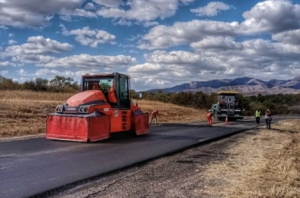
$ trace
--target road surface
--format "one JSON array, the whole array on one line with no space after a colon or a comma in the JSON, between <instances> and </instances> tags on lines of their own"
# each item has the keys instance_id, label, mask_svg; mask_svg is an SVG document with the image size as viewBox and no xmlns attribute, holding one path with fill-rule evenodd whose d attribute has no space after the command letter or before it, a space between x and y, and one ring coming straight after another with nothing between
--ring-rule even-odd
<instances>
[{"instance_id":1,"label":"road surface","mask_svg":"<svg viewBox=\"0 0 300 198\"><path fill-rule=\"evenodd\" d=\"M246 119L238 122L230 122L227 124L219 122L212 127L207 127L204 123L182 124L168 124L160 126L152 126L148 135L136 137L122 133L113 135L111 139L95 143L85 143L71 142L48 140L44 138L39 138L6 142L0 142L0 198L9 198L28 197L36 195L70 184L103 174L112 171L127 167L137 163L152 159L208 141L255 127L254 119Z\"/></svg>"}]
</instances>

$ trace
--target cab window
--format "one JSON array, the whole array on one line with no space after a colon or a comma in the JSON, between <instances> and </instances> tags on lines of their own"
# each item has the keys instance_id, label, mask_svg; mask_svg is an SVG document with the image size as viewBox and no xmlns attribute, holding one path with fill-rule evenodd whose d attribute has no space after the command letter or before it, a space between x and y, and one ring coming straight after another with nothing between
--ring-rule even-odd
<instances>
[{"instance_id":1,"label":"cab window","mask_svg":"<svg viewBox=\"0 0 300 198\"><path fill-rule=\"evenodd\" d=\"M120 81L119 81L120 83L119 88L120 104L121 107L130 107L129 89L128 82L128 77L124 76L120 76Z\"/></svg>"}]
</instances>

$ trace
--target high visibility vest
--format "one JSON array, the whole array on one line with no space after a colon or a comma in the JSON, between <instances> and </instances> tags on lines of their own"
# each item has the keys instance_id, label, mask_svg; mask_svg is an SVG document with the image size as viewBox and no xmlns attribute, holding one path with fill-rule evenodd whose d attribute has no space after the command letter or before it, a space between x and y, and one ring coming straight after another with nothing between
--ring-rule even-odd
<instances>
[{"instance_id":1,"label":"high visibility vest","mask_svg":"<svg viewBox=\"0 0 300 198\"><path fill-rule=\"evenodd\" d=\"M260 111L256 111L256 117L260 117L261 112Z\"/></svg>"}]
</instances>

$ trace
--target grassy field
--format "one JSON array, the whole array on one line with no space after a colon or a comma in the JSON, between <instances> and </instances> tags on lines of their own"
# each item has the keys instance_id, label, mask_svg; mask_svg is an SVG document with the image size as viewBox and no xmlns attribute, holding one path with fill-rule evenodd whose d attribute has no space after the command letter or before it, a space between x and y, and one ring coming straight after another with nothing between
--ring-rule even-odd
<instances>
[{"instance_id":1,"label":"grassy field","mask_svg":"<svg viewBox=\"0 0 300 198\"><path fill-rule=\"evenodd\" d=\"M42 92L20 91L0 91L0 137L6 137L30 135L44 134L45 132L46 117L48 113L54 112L56 105L61 104L66 101L69 97L73 95L72 93L48 93ZM158 118L158 123L182 122L201 121L206 120L205 116L206 112L203 110L197 110L190 108L186 108L166 103L140 100L138 103L142 110L150 113L155 109L159 110L160 114ZM133 100L134 104L137 101Z\"/></svg>"},{"instance_id":2,"label":"grassy field","mask_svg":"<svg viewBox=\"0 0 300 198\"><path fill-rule=\"evenodd\" d=\"M271 130L260 127L246 133L246 135L240 135L240 138L228 149L224 152L230 157L222 162L217 162L210 165L204 173L205 182L210 184L204 189L198 190L203 194L208 194L214 197L244 197L279 198L288 197L286 198L300 197L300 132L299 119L295 120L284 120L274 124Z\"/></svg>"}]
</instances>

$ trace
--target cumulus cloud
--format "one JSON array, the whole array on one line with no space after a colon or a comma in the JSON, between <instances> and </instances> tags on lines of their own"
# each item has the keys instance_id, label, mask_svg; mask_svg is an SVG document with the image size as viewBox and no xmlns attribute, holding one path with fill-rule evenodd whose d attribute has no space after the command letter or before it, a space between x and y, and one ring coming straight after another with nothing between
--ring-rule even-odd
<instances>
[{"instance_id":1,"label":"cumulus cloud","mask_svg":"<svg viewBox=\"0 0 300 198\"><path fill-rule=\"evenodd\" d=\"M48 55L66 52L72 49L73 46L67 43L61 43L55 40L53 40L49 38L45 38L41 36L37 36L35 37L30 37L27 39L27 43L20 45L14 45L7 47L4 51L2 56L7 57L11 57L13 62L30 63L48 63L54 60L56 58Z\"/></svg>"},{"instance_id":2,"label":"cumulus cloud","mask_svg":"<svg viewBox=\"0 0 300 198\"><path fill-rule=\"evenodd\" d=\"M232 22L228 22L196 20L185 22L177 22L170 26L162 25L155 26L149 30L149 32L142 37L139 42L139 48L144 49L165 49L174 46L189 44L192 42L197 42L208 36L228 36L233 37L239 35L244 36L265 33L271 33L275 34L300 28L300 4L293 4L289 1L285 0L267 0L256 4L253 8L243 13L245 20L240 23L234 21ZM297 32L292 32L288 34L294 34ZM281 35L277 35L278 40L280 36ZM274 36L275 40L276 36Z\"/></svg>"},{"instance_id":3,"label":"cumulus cloud","mask_svg":"<svg viewBox=\"0 0 300 198\"><path fill-rule=\"evenodd\" d=\"M14 40L12 39L10 39L9 41L8 39L8 44L11 45L18 43Z\"/></svg>"},{"instance_id":4,"label":"cumulus cloud","mask_svg":"<svg viewBox=\"0 0 300 198\"><path fill-rule=\"evenodd\" d=\"M116 0L112 1L104 0L94 0L97 4L104 5L97 13L98 15L107 18L121 19L130 20L136 20L140 22L143 21L152 21L158 18L163 19L174 15L180 3L187 4L195 0L153 0L149 1L139 0L129 0L125 5L130 9L123 9L118 6L122 3Z\"/></svg>"},{"instance_id":5,"label":"cumulus cloud","mask_svg":"<svg viewBox=\"0 0 300 198\"><path fill-rule=\"evenodd\" d=\"M97 16L95 12L86 10L84 9L73 9L75 10L62 9L59 14L60 14L60 18L67 21L71 21L71 17L74 16L84 17L89 18L97 18Z\"/></svg>"},{"instance_id":6,"label":"cumulus cloud","mask_svg":"<svg viewBox=\"0 0 300 198\"><path fill-rule=\"evenodd\" d=\"M259 2L250 10L243 13L243 16L246 20L242 22L241 27L244 31L244 33L251 34L255 33L268 32L276 33L284 31L289 30L300 28L300 4L293 4L288 0L266 0L268 1Z\"/></svg>"},{"instance_id":7,"label":"cumulus cloud","mask_svg":"<svg viewBox=\"0 0 300 198\"><path fill-rule=\"evenodd\" d=\"M10 63L7 61L3 62L0 62L0 67L4 67L9 65Z\"/></svg>"},{"instance_id":8,"label":"cumulus cloud","mask_svg":"<svg viewBox=\"0 0 300 198\"><path fill-rule=\"evenodd\" d=\"M70 56L66 57L57 59L49 63L43 65L41 66L48 67L62 67L69 68L73 67L82 68L107 68L114 67L118 66L119 68L128 66L134 64L136 61L136 59L132 57L128 56L121 55L113 56L105 56L103 55L93 56L86 54L82 54L78 55Z\"/></svg>"},{"instance_id":9,"label":"cumulus cloud","mask_svg":"<svg viewBox=\"0 0 300 198\"><path fill-rule=\"evenodd\" d=\"M66 1L62 0L44 0L41 7L41 0L32 0L28 1L20 0L10 0L8 1L0 1L0 25L20 27L38 27L42 26L52 18L51 15L56 13L61 14L68 16L77 16L92 17L96 16L96 15L88 11L79 8L84 2L84 0L70 0Z\"/></svg>"},{"instance_id":10,"label":"cumulus cloud","mask_svg":"<svg viewBox=\"0 0 300 198\"><path fill-rule=\"evenodd\" d=\"M158 25L159 23L154 21L150 22L148 21L142 24L146 27L148 27Z\"/></svg>"},{"instance_id":11,"label":"cumulus cloud","mask_svg":"<svg viewBox=\"0 0 300 198\"><path fill-rule=\"evenodd\" d=\"M238 43L234 41L233 37L226 37L216 36L218 37L207 36L200 41L191 43L191 47L192 47L195 49L207 49L214 50L212 49L219 50L223 50L221 51L228 50L241 50L243 47L241 43Z\"/></svg>"},{"instance_id":12,"label":"cumulus cloud","mask_svg":"<svg viewBox=\"0 0 300 198\"><path fill-rule=\"evenodd\" d=\"M134 65L128 68L128 72L137 79L134 80L140 84L135 88L142 88L146 89L149 85L160 88L174 86L174 83L179 84L191 81L210 80L215 79L234 78L242 76L254 77L259 76L263 73L265 80L276 78L280 79L285 78L290 78L300 71L300 45L287 43L273 42L261 39L257 39L247 40L240 42L235 41L232 37L226 37L216 36L218 37L207 36L200 41L189 44L194 50L193 52L181 51L172 51L170 52L158 50L145 55L146 63L142 64Z\"/></svg>"},{"instance_id":13,"label":"cumulus cloud","mask_svg":"<svg viewBox=\"0 0 300 198\"><path fill-rule=\"evenodd\" d=\"M213 57L206 57L199 54L190 52L182 51L173 51L169 52L163 51L154 51L154 52L145 56L147 63L135 65L128 68L128 72L139 85L136 89L139 89L139 86L144 88L153 86L160 87L174 86L174 81L179 84L189 81L192 79L199 79L199 77L204 76L211 74L215 74L219 72L224 73L226 68L219 60Z\"/></svg>"},{"instance_id":14,"label":"cumulus cloud","mask_svg":"<svg viewBox=\"0 0 300 198\"><path fill-rule=\"evenodd\" d=\"M105 31L101 30L90 30L89 27L85 27L82 29L80 29L68 31L65 29L63 29L63 34L66 35L76 35L75 40L83 45L88 45L92 47L97 47L99 43L100 44L113 41L116 37L113 35Z\"/></svg>"},{"instance_id":15,"label":"cumulus cloud","mask_svg":"<svg viewBox=\"0 0 300 198\"><path fill-rule=\"evenodd\" d=\"M56 76L56 75L72 77L79 77L83 74L85 73L83 71L79 71L73 72L69 70L67 71L60 71L52 69L53 70L51 70L47 68L43 68L45 69L40 69L35 72L34 75L35 76Z\"/></svg>"},{"instance_id":16,"label":"cumulus cloud","mask_svg":"<svg viewBox=\"0 0 300 198\"><path fill-rule=\"evenodd\" d=\"M93 3L87 3L84 8L84 10L92 10L92 11L96 10L96 8Z\"/></svg>"},{"instance_id":17,"label":"cumulus cloud","mask_svg":"<svg viewBox=\"0 0 300 198\"><path fill-rule=\"evenodd\" d=\"M56 58L52 56L48 56L35 54L26 54L24 55L20 54L13 57L12 56L12 60L13 62L30 63L45 64L53 61L57 59Z\"/></svg>"},{"instance_id":18,"label":"cumulus cloud","mask_svg":"<svg viewBox=\"0 0 300 198\"><path fill-rule=\"evenodd\" d=\"M94 0L92 1L102 6L104 6L108 8L115 8L119 7L122 3L123 0Z\"/></svg>"},{"instance_id":19,"label":"cumulus cloud","mask_svg":"<svg viewBox=\"0 0 300 198\"><path fill-rule=\"evenodd\" d=\"M227 10L231 9L231 6L228 5L221 2L211 2L206 5L207 6L196 8L198 9L191 9L192 14L193 13L196 13L196 15L201 16L208 16L210 17L218 15L219 12L223 10Z\"/></svg>"},{"instance_id":20,"label":"cumulus cloud","mask_svg":"<svg viewBox=\"0 0 300 198\"><path fill-rule=\"evenodd\" d=\"M27 43L20 45L14 45L6 48L5 51L8 55L12 56L17 55L38 54L45 54L60 53L68 51L72 48L72 45L71 45L67 43L61 43L55 40L53 40L49 38L45 38L42 36L33 36L35 37L30 37L27 39Z\"/></svg>"},{"instance_id":21,"label":"cumulus cloud","mask_svg":"<svg viewBox=\"0 0 300 198\"><path fill-rule=\"evenodd\" d=\"M216 21L211 21L193 20L188 22L178 22L173 24L172 26L160 25L153 27L149 32L149 33L143 36L138 47L142 49L164 49L170 47L184 44L188 44L192 42L198 41L202 39L207 35L216 36L233 36L237 34L236 32L238 27L238 23L236 22L229 23Z\"/></svg>"},{"instance_id":22,"label":"cumulus cloud","mask_svg":"<svg viewBox=\"0 0 300 198\"><path fill-rule=\"evenodd\" d=\"M21 69L17 72L22 75L26 75L28 72L23 69Z\"/></svg>"},{"instance_id":23,"label":"cumulus cloud","mask_svg":"<svg viewBox=\"0 0 300 198\"><path fill-rule=\"evenodd\" d=\"M280 33L279 33L272 35L272 39L283 43L296 44L300 45L300 29L295 30L287 31Z\"/></svg>"},{"instance_id":24,"label":"cumulus cloud","mask_svg":"<svg viewBox=\"0 0 300 198\"><path fill-rule=\"evenodd\" d=\"M0 76L4 76L9 73L7 70L2 70L4 71L0 71Z\"/></svg>"}]
</instances>

